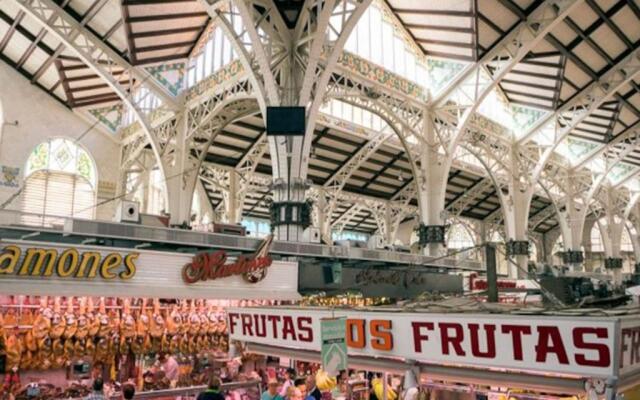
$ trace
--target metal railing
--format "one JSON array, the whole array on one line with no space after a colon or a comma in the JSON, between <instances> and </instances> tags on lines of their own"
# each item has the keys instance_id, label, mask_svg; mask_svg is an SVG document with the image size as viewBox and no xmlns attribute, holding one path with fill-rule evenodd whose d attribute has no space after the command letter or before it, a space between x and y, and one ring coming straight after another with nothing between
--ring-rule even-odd
<instances>
[{"instance_id":1,"label":"metal railing","mask_svg":"<svg viewBox=\"0 0 640 400\"><path fill-rule=\"evenodd\" d=\"M77 219L65 217L54 217L37 214L28 214L18 211L0 210L0 228L24 231L25 236L35 232L46 232L98 238L124 239L130 241L151 242L177 245L183 247L210 247L241 252L251 252L259 246L262 239L221 234L117 222ZM274 241L270 253L290 257L307 257L361 261L370 261L404 265L421 266L459 270L483 270L482 263L473 259L459 260L451 256L435 257L384 250L335 246L297 242Z\"/></svg>"}]
</instances>

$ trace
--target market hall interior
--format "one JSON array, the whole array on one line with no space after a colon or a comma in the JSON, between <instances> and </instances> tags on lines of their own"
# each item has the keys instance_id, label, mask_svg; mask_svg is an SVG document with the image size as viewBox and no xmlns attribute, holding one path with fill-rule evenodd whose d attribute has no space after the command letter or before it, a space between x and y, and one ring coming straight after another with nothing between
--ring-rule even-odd
<instances>
[{"instance_id":1,"label":"market hall interior","mask_svg":"<svg viewBox=\"0 0 640 400\"><path fill-rule=\"evenodd\" d=\"M0 5L0 361L1 399L396 400L455 400L640 399L640 0L1 0Z\"/></svg>"}]
</instances>

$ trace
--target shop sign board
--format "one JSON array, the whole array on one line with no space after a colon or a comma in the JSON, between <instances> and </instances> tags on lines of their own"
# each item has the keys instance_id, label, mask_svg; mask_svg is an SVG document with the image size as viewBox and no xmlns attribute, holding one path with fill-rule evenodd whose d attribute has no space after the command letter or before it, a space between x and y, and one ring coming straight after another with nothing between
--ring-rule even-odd
<instances>
[{"instance_id":1,"label":"shop sign board","mask_svg":"<svg viewBox=\"0 0 640 400\"><path fill-rule=\"evenodd\" d=\"M349 356L393 357L433 364L452 364L478 367L577 375L592 377L610 377L616 372L615 362L618 358L614 347L617 332L615 319L579 317L575 318L550 316L483 315L369 312L342 310L331 311L312 309L234 308L228 310L228 324L231 339L268 345L316 351L321 351L321 319L329 317L346 317L346 343Z\"/></svg>"},{"instance_id":2,"label":"shop sign board","mask_svg":"<svg viewBox=\"0 0 640 400\"><path fill-rule=\"evenodd\" d=\"M0 275L17 276L27 279L32 278L46 278L81 279L92 280L96 279L109 280L119 279L124 281L132 279L136 273L136 261L139 256L138 252L121 253L117 252L100 252L84 250L73 247L68 247L61 249L34 245L29 247L3 243L0 247Z\"/></svg>"},{"instance_id":3,"label":"shop sign board","mask_svg":"<svg viewBox=\"0 0 640 400\"><path fill-rule=\"evenodd\" d=\"M201 281L213 280L238 275L242 276L248 283L255 283L264 279L267 273L267 268L271 266L273 261L268 253L274 236L270 235L260 245L253 255L248 256L240 255L234 261L230 261L229 258L224 250L219 250L212 252L203 252L196 254L190 262L184 265L182 269L182 278L185 283L192 284Z\"/></svg>"},{"instance_id":4,"label":"shop sign board","mask_svg":"<svg viewBox=\"0 0 640 400\"><path fill-rule=\"evenodd\" d=\"M619 365L620 369L620 376L626 376L640 371L640 321L637 319L624 318L621 323L620 344L620 361Z\"/></svg>"},{"instance_id":5,"label":"shop sign board","mask_svg":"<svg viewBox=\"0 0 640 400\"><path fill-rule=\"evenodd\" d=\"M337 375L339 371L348 369L346 338L346 318L323 318L320 320L321 332L321 356L323 368L329 375Z\"/></svg>"},{"instance_id":6,"label":"shop sign board","mask_svg":"<svg viewBox=\"0 0 640 400\"><path fill-rule=\"evenodd\" d=\"M192 260L192 254L129 249L100 246L72 245L59 243L12 240L0 240L0 282L3 294L98 296L131 296L150 297L169 296L176 298L247 299L294 300L300 298L298 291L298 270L296 262L272 261L267 275L251 284L243 275L226 275L214 280L200 281L188 284L183 281L182 268ZM229 257L229 264L235 263L236 259Z\"/></svg>"}]
</instances>

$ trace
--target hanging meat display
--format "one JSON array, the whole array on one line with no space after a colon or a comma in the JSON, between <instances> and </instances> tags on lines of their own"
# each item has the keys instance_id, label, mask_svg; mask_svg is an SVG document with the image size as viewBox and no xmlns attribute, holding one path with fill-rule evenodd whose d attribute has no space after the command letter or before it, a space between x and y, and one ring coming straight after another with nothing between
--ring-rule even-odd
<instances>
[{"instance_id":1,"label":"hanging meat display","mask_svg":"<svg viewBox=\"0 0 640 400\"><path fill-rule=\"evenodd\" d=\"M224 317L213 307L207 306L206 302L186 301L163 307L160 301L143 299L136 301L129 299L119 301L114 299L112 303L101 297L96 304L93 298L57 297L53 298L41 297L37 309L27 304L8 306L0 316L0 354L6 354L6 371L16 367L22 369L42 369L61 368L80 358L114 366L119 356L142 356L162 351L174 354L193 355L209 352L226 352L228 343Z\"/></svg>"}]
</instances>

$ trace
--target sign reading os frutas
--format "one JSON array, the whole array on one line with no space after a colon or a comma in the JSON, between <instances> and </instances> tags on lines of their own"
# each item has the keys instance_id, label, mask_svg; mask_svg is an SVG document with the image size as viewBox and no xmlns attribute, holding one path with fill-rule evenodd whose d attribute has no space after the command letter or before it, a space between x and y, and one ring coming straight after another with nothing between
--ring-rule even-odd
<instances>
[{"instance_id":1,"label":"sign reading os frutas","mask_svg":"<svg viewBox=\"0 0 640 400\"><path fill-rule=\"evenodd\" d=\"M580 375L592 377L606 377L614 375L614 345L616 333L615 321L601 319L498 315L460 315L370 312L245 308L228 310L230 339L235 340L317 351L321 350L321 319L329 317L346 317L346 344L350 355L399 357L433 364L453 364Z\"/></svg>"}]
</instances>

